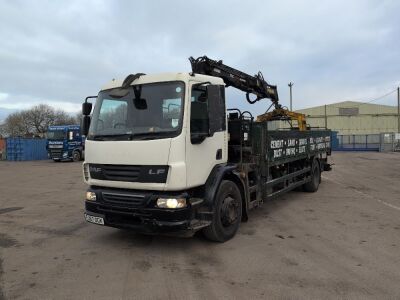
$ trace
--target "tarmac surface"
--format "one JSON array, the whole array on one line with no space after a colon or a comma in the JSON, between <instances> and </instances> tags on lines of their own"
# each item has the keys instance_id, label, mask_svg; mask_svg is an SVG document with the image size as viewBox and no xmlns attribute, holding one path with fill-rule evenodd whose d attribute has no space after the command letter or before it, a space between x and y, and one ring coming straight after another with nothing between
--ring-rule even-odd
<instances>
[{"instance_id":1,"label":"tarmac surface","mask_svg":"<svg viewBox=\"0 0 400 300\"><path fill-rule=\"evenodd\" d=\"M222 244L209 242L199 235L189 239L159 236L144 236L121 230L85 223L83 216L83 198L86 187L83 182L80 163L55 163L51 161L17 162L0 162L0 299L225 299L338 299L400 299L400 153L340 153L333 153L332 160L335 164L332 172L324 172L319 191L315 193L292 192L251 212L247 223L242 223L236 238Z\"/></svg>"}]
</instances>

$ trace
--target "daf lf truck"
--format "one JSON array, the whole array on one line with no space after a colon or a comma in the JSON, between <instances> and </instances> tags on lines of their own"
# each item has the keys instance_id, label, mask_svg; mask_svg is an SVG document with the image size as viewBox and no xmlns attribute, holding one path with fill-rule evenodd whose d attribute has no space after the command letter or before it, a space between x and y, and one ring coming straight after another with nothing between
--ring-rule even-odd
<instances>
[{"instance_id":1,"label":"daf lf truck","mask_svg":"<svg viewBox=\"0 0 400 300\"><path fill-rule=\"evenodd\" d=\"M89 222L101 225L127 229L146 234L173 234L187 236L201 230L208 239L219 242L224 242L232 238L238 230L241 222L249 218L251 210L264 202L297 188L316 193L321 180L321 171L330 170L328 159L330 152L330 131L326 129L312 129L306 124L304 116L287 110L280 105L276 87L267 83L261 73L252 76L204 56L196 59L190 58L193 72L146 75L141 73L128 75L124 80L113 80L103 86L97 96L87 97L82 106L83 118L82 122L83 134L87 136L83 169L84 180L88 185L85 202L85 219ZM229 85L246 93L245 100L250 104L263 99L270 99L273 110L255 118L250 112L226 107L225 90ZM272 127L273 122L284 122L290 125L287 129ZM96 100L92 110L91 98Z\"/></svg>"}]
</instances>

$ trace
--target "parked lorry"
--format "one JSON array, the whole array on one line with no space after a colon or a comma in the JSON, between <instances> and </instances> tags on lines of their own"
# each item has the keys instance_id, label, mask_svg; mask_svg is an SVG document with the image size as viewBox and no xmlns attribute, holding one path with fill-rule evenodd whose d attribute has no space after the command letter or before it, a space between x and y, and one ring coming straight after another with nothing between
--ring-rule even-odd
<instances>
[{"instance_id":1,"label":"parked lorry","mask_svg":"<svg viewBox=\"0 0 400 300\"><path fill-rule=\"evenodd\" d=\"M128 228L138 232L151 234L160 233L191 235L200 229L208 239L221 242L231 239L237 231L241 222L248 219L250 210L275 197L299 187L309 192L317 192L321 179L321 172L331 168L327 160L330 153L330 130L323 129L313 130L306 124L304 116L287 110L280 105L276 86L267 83L261 73L251 76L207 57L191 58L192 72L149 75L139 73L127 76L123 81L114 80L105 85L97 96L88 97L82 105L83 119L83 131L87 136L85 161L83 165L83 177L89 187L86 193L85 208L85 219L92 223L120 228ZM253 103L265 98L271 99L274 110L254 118L250 112L237 109L226 109L225 90L226 86L232 86L245 92L247 101ZM290 125L287 130L280 129L270 130L273 122L286 122ZM93 112L89 98L97 98Z\"/></svg>"},{"instance_id":2,"label":"parked lorry","mask_svg":"<svg viewBox=\"0 0 400 300\"><path fill-rule=\"evenodd\" d=\"M81 135L81 129L80 125L62 125L58 126L49 126L47 133L47 144L46 146L48 153L49 158L55 161L68 160L79 161L83 158L84 152L85 137Z\"/></svg>"}]
</instances>

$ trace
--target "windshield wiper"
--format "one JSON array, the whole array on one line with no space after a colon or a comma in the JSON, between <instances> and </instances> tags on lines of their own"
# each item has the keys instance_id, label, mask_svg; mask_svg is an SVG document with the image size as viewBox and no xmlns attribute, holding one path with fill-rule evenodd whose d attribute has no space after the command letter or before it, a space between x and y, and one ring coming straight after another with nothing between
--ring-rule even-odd
<instances>
[{"instance_id":1,"label":"windshield wiper","mask_svg":"<svg viewBox=\"0 0 400 300\"><path fill-rule=\"evenodd\" d=\"M140 141L141 140L153 139L160 136L169 135L175 131L158 131L156 132L145 132L137 133L132 135L131 139L136 139L137 137Z\"/></svg>"},{"instance_id":2,"label":"windshield wiper","mask_svg":"<svg viewBox=\"0 0 400 300\"><path fill-rule=\"evenodd\" d=\"M95 140L113 140L114 138L123 137L127 137L128 140L132 138L133 134L129 133L126 133L122 134L110 134L98 135L94 135L92 139Z\"/></svg>"},{"instance_id":3,"label":"windshield wiper","mask_svg":"<svg viewBox=\"0 0 400 300\"><path fill-rule=\"evenodd\" d=\"M175 131L159 131L155 132L141 132L133 134L131 133L117 134L113 134L95 135L91 138L94 140L98 140L102 141L107 140L116 140L116 138L126 137L126 140L142 140L153 139L160 136L168 135L174 132Z\"/></svg>"}]
</instances>

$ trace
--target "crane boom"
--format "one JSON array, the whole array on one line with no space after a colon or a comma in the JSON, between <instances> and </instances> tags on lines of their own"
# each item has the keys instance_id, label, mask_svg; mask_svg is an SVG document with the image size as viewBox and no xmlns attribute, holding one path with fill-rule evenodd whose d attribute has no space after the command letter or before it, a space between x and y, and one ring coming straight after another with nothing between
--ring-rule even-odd
<instances>
[{"instance_id":1,"label":"crane boom","mask_svg":"<svg viewBox=\"0 0 400 300\"><path fill-rule=\"evenodd\" d=\"M196 59L192 57L189 58L192 68L193 73L208 75L222 78L227 86L231 86L245 92L247 101L252 104L262 99L267 98L271 100L276 109L281 108L279 101L277 89L276 85L271 85L265 81L261 72L253 76L247 74L243 72L223 64L222 60L217 61L211 59L206 56L203 56ZM257 97L254 99L250 99L250 94L253 94Z\"/></svg>"},{"instance_id":2,"label":"crane boom","mask_svg":"<svg viewBox=\"0 0 400 300\"><path fill-rule=\"evenodd\" d=\"M307 130L305 115L300 113L290 111L282 107L279 103L279 99L276 85L271 85L265 81L261 72L253 76L247 74L243 72L223 64L222 60L217 61L211 59L206 56L201 56L196 59L192 57L189 58L192 68L192 72L195 73L213 76L222 78L227 86L232 86L242 91L246 92L246 98L249 103L253 104L259 100L267 98L271 100L274 107L274 111L268 112L268 111L256 118L258 122L277 120L296 120L300 131ZM253 94L257 97L252 100L249 94Z\"/></svg>"}]
</instances>

